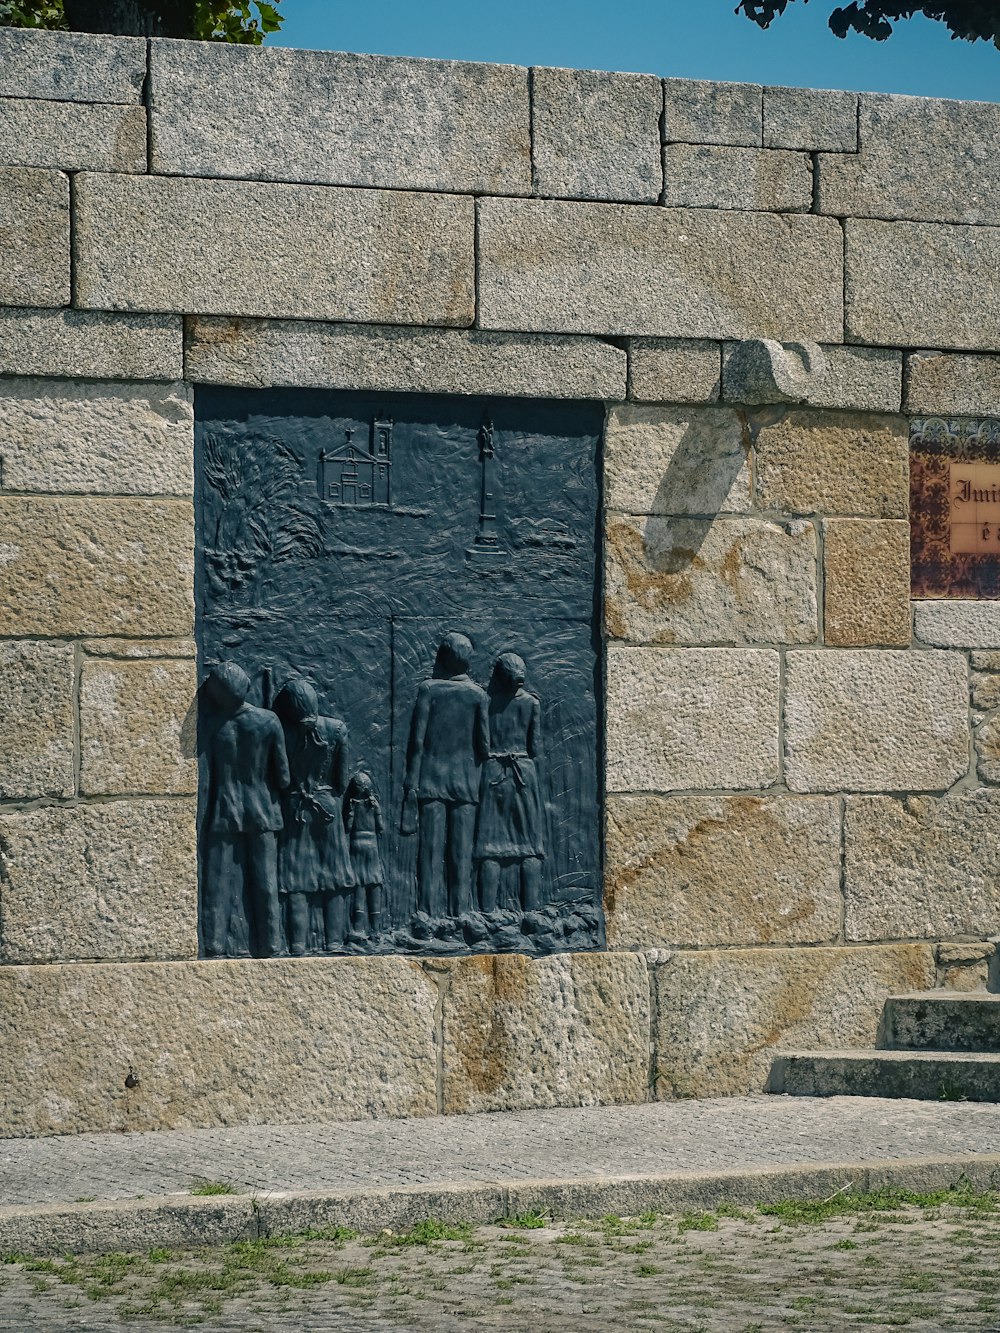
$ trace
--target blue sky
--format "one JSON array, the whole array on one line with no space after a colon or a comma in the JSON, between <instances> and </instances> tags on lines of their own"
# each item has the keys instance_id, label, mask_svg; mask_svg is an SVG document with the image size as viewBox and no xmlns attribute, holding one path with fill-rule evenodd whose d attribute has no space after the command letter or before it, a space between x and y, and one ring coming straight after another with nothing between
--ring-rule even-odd
<instances>
[{"instance_id":1,"label":"blue sky","mask_svg":"<svg viewBox=\"0 0 1000 1333\"><path fill-rule=\"evenodd\" d=\"M660 75L889 92L1000 101L1000 52L990 44L952 41L944 25L920 17L899 24L893 38L882 44L854 35L840 41L825 26L835 0L796 0L766 33L733 12L736 0L509 0L358 0L284 0L285 28L277 44L362 52L649 72Z\"/></svg>"}]
</instances>

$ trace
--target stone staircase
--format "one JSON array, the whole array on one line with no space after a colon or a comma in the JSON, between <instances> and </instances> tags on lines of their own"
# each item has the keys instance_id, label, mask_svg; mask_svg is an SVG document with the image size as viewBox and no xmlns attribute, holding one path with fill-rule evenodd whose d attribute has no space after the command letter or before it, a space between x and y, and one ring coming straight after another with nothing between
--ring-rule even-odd
<instances>
[{"instance_id":1,"label":"stone staircase","mask_svg":"<svg viewBox=\"0 0 1000 1333\"><path fill-rule=\"evenodd\" d=\"M885 1002L876 1049L864 1050L827 1050L820 1052L784 1052L775 1056L767 1091L797 1096L870 1096L932 1100L962 1100L1000 1103L1000 994L943 990L893 996Z\"/></svg>"}]
</instances>

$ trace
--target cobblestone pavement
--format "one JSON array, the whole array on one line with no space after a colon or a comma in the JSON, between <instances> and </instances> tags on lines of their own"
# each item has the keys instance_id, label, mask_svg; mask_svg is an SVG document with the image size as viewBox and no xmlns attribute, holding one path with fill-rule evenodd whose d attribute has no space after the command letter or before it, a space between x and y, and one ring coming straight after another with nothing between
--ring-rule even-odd
<instances>
[{"instance_id":1,"label":"cobblestone pavement","mask_svg":"<svg viewBox=\"0 0 1000 1333\"><path fill-rule=\"evenodd\" d=\"M646 1329L741 1333L904 1328L920 1333L953 1329L976 1333L1000 1329L1000 1217L995 1196L952 1195L901 1205L897 1199L857 1200L844 1195L818 1207L791 1205L759 1210L562 1223L527 1215L507 1225L469 1228L422 1224L409 1233L362 1238L341 1234L247 1243L215 1250L0 1264L0 1330L59 1333L196 1326L208 1333L338 1333L474 1333L478 1330L578 1333Z\"/></svg>"},{"instance_id":2,"label":"cobblestone pavement","mask_svg":"<svg viewBox=\"0 0 1000 1333\"><path fill-rule=\"evenodd\" d=\"M764 1096L626 1106L279 1127L274 1126L0 1141L0 1204L10 1205L135 1198L188 1192L198 1178L224 1182L240 1193L464 1183L751 1169L770 1165L1000 1153L1000 1105L851 1098L818 1099Z\"/></svg>"}]
</instances>

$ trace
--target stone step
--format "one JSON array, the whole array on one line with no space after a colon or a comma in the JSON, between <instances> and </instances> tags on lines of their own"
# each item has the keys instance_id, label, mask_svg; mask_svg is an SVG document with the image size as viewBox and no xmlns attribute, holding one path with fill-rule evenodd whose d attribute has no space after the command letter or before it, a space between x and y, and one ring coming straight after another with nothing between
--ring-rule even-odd
<instances>
[{"instance_id":1,"label":"stone step","mask_svg":"<svg viewBox=\"0 0 1000 1333\"><path fill-rule=\"evenodd\" d=\"M892 996L886 1001L878 1045L890 1050L957 1052L1000 1052L1000 995L983 992L959 992L939 991Z\"/></svg>"},{"instance_id":2,"label":"stone step","mask_svg":"<svg viewBox=\"0 0 1000 1333\"><path fill-rule=\"evenodd\" d=\"M784 1052L775 1057L768 1085L769 1091L796 1096L871 1096L928 1100L962 1100L1000 1103L1000 1054L928 1051L905 1051L872 1049L814 1052Z\"/></svg>"}]
</instances>

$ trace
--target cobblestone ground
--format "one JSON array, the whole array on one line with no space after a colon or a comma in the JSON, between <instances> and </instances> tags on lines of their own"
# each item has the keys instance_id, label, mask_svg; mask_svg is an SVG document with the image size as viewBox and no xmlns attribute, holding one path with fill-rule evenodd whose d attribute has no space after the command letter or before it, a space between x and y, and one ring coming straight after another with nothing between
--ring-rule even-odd
<instances>
[{"instance_id":1,"label":"cobblestone ground","mask_svg":"<svg viewBox=\"0 0 1000 1333\"><path fill-rule=\"evenodd\" d=\"M587 1332L649 1329L749 1333L783 1329L834 1330L906 1328L921 1333L951 1329L972 1333L1000 1330L1000 1196L951 1193L931 1196L839 1196L820 1205L778 1205L751 1212L734 1209L682 1217L659 1215L559 1223L530 1214L504 1226L446 1227L430 1221L405 1234L362 1237L334 1232L237 1244L224 1249L5 1262L0 1268L0 1329L67 1333L73 1330L161 1330L165 1327L198 1327L208 1333L371 1333L382 1330Z\"/></svg>"}]
</instances>

